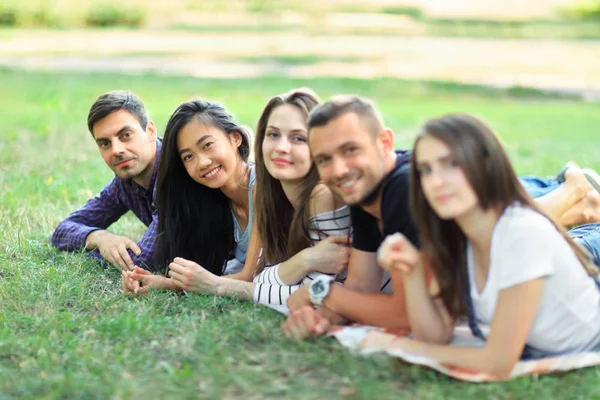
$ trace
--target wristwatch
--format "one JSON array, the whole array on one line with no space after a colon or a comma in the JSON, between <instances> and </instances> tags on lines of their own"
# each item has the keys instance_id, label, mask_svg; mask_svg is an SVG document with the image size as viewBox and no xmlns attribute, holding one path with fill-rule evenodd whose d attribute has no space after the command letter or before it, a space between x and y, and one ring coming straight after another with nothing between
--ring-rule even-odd
<instances>
[{"instance_id":1,"label":"wristwatch","mask_svg":"<svg viewBox=\"0 0 600 400\"><path fill-rule=\"evenodd\" d=\"M324 300L328 295L330 291L331 284L334 280L334 277L325 275L320 275L312 281L309 287L309 292L311 303L315 306L321 306Z\"/></svg>"}]
</instances>

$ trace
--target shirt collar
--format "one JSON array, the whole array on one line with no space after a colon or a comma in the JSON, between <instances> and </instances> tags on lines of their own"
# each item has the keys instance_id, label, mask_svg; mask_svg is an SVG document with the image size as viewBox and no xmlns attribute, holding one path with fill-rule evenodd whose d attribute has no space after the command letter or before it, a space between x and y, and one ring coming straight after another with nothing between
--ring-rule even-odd
<instances>
[{"instance_id":1,"label":"shirt collar","mask_svg":"<svg viewBox=\"0 0 600 400\"><path fill-rule=\"evenodd\" d=\"M155 184L157 176L158 169L160 161L160 156L162 144L162 138L157 138L156 143L156 155L155 162L152 173L148 188L144 188L136 183L132 178L131 180L131 184L136 193L140 194L147 198L153 198Z\"/></svg>"}]
</instances>

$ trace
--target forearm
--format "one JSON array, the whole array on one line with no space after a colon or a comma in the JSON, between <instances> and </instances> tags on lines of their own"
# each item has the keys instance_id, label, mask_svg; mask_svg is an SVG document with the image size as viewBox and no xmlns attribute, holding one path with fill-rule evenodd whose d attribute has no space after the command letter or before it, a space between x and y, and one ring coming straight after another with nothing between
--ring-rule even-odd
<instances>
[{"instance_id":1,"label":"forearm","mask_svg":"<svg viewBox=\"0 0 600 400\"><path fill-rule=\"evenodd\" d=\"M154 290L165 290L182 291L183 289L178 286L173 279L160 275L151 275L151 281L145 281L145 285L149 286Z\"/></svg>"},{"instance_id":2,"label":"forearm","mask_svg":"<svg viewBox=\"0 0 600 400\"><path fill-rule=\"evenodd\" d=\"M254 283L236 279L232 279L228 277L219 277L215 289L214 294L221 297L233 297L239 299L239 300L250 301L252 300L255 287Z\"/></svg>"},{"instance_id":3,"label":"forearm","mask_svg":"<svg viewBox=\"0 0 600 400\"><path fill-rule=\"evenodd\" d=\"M251 235L249 244L243 269L240 272L228 275L227 278L243 281L252 282L257 270L257 266L261 256L262 252L262 242L259 234L257 229L253 229Z\"/></svg>"},{"instance_id":4,"label":"forearm","mask_svg":"<svg viewBox=\"0 0 600 400\"><path fill-rule=\"evenodd\" d=\"M248 270L244 269L241 271L233 274L227 275L224 277L234 280L249 282L253 281L252 280L252 275Z\"/></svg>"},{"instance_id":5,"label":"forearm","mask_svg":"<svg viewBox=\"0 0 600 400\"><path fill-rule=\"evenodd\" d=\"M182 289L178 286L177 286L173 280L169 278L163 277L163 286L160 288L168 290L181 291Z\"/></svg>"},{"instance_id":6,"label":"forearm","mask_svg":"<svg viewBox=\"0 0 600 400\"><path fill-rule=\"evenodd\" d=\"M84 242L84 246L86 250L95 250L99 247L98 246L96 239L97 239L98 235L102 235L102 234L107 232L103 230L98 228L94 228L94 230L89 232L89 233L85 238Z\"/></svg>"},{"instance_id":7,"label":"forearm","mask_svg":"<svg viewBox=\"0 0 600 400\"><path fill-rule=\"evenodd\" d=\"M329 294L324 302L324 306L335 314L326 315L324 310L323 315L327 317L332 323L336 324L344 318L354 322L382 327L395 330L405 330L410 328L402 293L391 295L376 293L364 293L352 291L337 285L333 285Z\"/></svg>"},{"instance_id":8,"label":"forearm","mask_svg":"<svg viewBox=\"0 0 600 400\"><path fill-rule=\"evenodd\" d=\"M492 352L489 345L480 348L470 347L458 347L436 344L430 344L418 341L414 341L415 353L420 354L444 364L449 364L457 367L489 374L501 379L508 378L518 359L510 359L510 356L502 352Z\"/></svg>"},{"instance_id":9,"label":"forearm","mask_svg":"<svg viewBox=\"0 0 600 400\"><path fill-rule=\"evenodd\" d=\"M86 248L86 240L89 235L101 228L88 226L68 219L61 222L54 231L51 240L51 244L60 250L67 251L74 251Z\"/></svg>"},{"instance_id":10,"label":"forearm","mask_svg":"<svg viewBox=\"0 0 600 400\"><path fill-rule=\"evenodd\" d=\"M447 327L443 317L428 289L428 281L425 271L421 268L417 269L408 276L403 276L403 281L407 314L412 332L416 339L431 343L448 343L452 335L452 330Z\"/></svg>"},{"instance_id":11,"label":"forearm","mask_svg":"<svg viewBox=\"0 0 600 400\"><path fill-rule=\"evenodd\" d=\"M87 255L94 260L110 265L97 250L96 247L91 248L87 246L87 240L89 235L99 230L99 228L89 227L82 224L67 220L65 220L57 227L52 236L51 241L52 245L62 251L79 251L84 249L88 251Z\"/></svg>"},{"instance_id":12,"label":"forearm","mask_svg":"<svg viewBox=\"0 0 600 400\"><path fill-rule=\"evenodd\" d=\"M277 268L277 274L279 279L283 284L288 285L294 285L298 283L310 272L306 267L303 256L303 253L306 249L298 253L288 260L279 264Z\"/></svg>"},{"instance_id":13,"label":"forearm","mask_svg":"<svg viewBox=\"0 0 600 400\"><path fill-rule=\"evenodd\" d=\"M119 197L118 190L113 180L106 186L99 195L88 200L84 206L73 212L57 226L51 240L52 244L61 250L73 251L85 248L87 237L94 231L107 228L127 212L127 208L120 202Z\"/></svg>"}]
</instances>

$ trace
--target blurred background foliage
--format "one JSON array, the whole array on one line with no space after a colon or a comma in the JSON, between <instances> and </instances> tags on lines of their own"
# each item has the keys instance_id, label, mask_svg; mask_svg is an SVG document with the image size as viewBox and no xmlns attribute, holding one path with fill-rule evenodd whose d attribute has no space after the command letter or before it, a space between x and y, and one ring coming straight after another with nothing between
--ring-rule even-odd
<instances>
[{"instance_id":1,"label":"blurred background foliage","mask_svg":"<svg viewBox=\"0 0 600 400\"><path fill-rule=\"evenodd\" d=\"M288 0L210 0L206 1L188 0L169 2L158 0L131 0L126 2L115 0L56 0L51 2L39 0L3 0L0 4L0 27L45 27L49 28L114 27L174 29L187 29L208 31L265 30L273 31L295 29L317 33L329 32L362 33L386 31L410 35L475 36L516 38L525 37L600 38L600 0L542 0L523 2L512 0L500 2L465 0L434 1L430 0L377 0L373 1L341 0L324 1L310 0L300 2Z\"/></svg>"}]
</instances>

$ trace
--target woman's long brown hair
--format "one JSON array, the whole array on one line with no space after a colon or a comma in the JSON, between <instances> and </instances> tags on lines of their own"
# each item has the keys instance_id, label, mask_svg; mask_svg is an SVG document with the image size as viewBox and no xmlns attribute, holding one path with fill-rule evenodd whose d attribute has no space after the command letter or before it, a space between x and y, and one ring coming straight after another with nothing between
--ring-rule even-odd
<instances>
[{"instance_id":1,"label":"woman's long brown hair","mask_svg":"<svg viewBox=\"0 0 600 400\"><path fill-rule=\"evenodd\" d=\"M299 109L305 117L320 102L318 96L310 89L303 88L292 90L269 100L260 117L257 125L255 145L256 191L255 205L256 227L262 242L263 250L261 258L257 267L257 273L263 270L266 262L273 264L283 262L298 252L313 245L309 235L310 213L310 198L313 190L320 180L314 162L298 189L299 207L295 209L287 198L279 181L271 176L265 166L262 146L265 136L268 121L274 109L285 104L289 104Z\"/></svg>"},{"instance_id":2,"label":"woman's long brown hair","mask_svg":"<svg viewBox=\"0 0 600 400\"><path fill-rule=\"evenodd\" d=\"M454 317L465 315L466 310L464 286L467 278L466 237L454 220L444 220L438 217L427 201L422 189L420 174L416 166L417 145L423 137L432 137L441 141L448 146L455 160L462 169L474 191L483 210L494 209L501 215L509 205L517 202L545 216L549 220L568 243L582 264L591 275L597 274L597 269L593 267L586 252L571 239L563 228L537 206L521 185L503 147L495 133L481 120L466 114L451 114L439 118L431 119L425 123L420 134L415 139L410 183L411 205L420 233L421 250L426 264L434 269L440 288L440 296L448 312Z\"/></svg>"}]
</instances>

